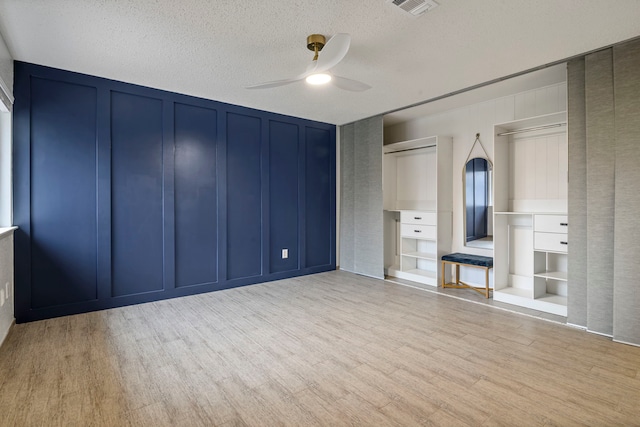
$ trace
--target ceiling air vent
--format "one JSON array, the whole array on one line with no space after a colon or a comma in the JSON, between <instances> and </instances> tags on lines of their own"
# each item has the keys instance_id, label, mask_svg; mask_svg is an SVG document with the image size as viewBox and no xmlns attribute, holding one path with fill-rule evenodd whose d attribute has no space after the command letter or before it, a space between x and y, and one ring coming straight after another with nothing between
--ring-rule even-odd
<instances>
[{"instance_id":1,"label":"ceiling air vent","mask_svg":"<svg viewBox=\"0 0 640 427\"><path fill-rule=\"evenodd\" d=\"M391 3L414 16L420 16L426 12L433 9L439 5L435 0L386 0Z\"/></svg>"}]
</instances>

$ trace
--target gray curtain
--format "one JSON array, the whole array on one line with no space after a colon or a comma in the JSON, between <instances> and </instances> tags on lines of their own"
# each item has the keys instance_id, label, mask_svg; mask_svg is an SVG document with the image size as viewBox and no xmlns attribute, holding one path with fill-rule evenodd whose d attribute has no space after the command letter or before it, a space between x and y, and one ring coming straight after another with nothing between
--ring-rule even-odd
<instances>
[{"instance_id":1,"label":"gray curtain","mask_svg":"<svg viewBox=\"0 0 640 427\"><path fill-rule=\"evenodd\" d=\"M618 341L640 345L640 202L640 40L614 47L615 139L616 143L615 174L615 220L613 322L613 337Z\"/></svg>"},{"instance_id":2,"label":"gray curtain","mask_svg":"<svg viewBox=\"0 0 640 427\"><path fill-rule=\"evenodd\" d=\"M567 322L576 325L586 327L587 322L587 176L586 124L585 97L585 62L583 58L569 63L567 68L568 114L568 147L569 169L568 221L570 225L568 232L568 268L570 279L568 283L568 293Z\"/></svg>"},{"instance_id":3,"label":"gray curtain","mask_svg":"<svg viewBox=\"0 0 640 427\"><path fill-rule=\"evenodd\" d=\"M569 172L569 277L568 322L585 327L590 331L611 336L617 341L640 345L640 244L640 72L640 39L594 53L568 63Z\"/></svg>"},{"instance_id":4,"label":"gray curtain","mask_svg":"<svg viewBox=\"0 0 640 427\"><path fill-rule=\"evenodd\" d=\"M341 269L369 276L380 278L384 278L383 222L382 169L383 121L381 116L377 116L340 127L340 192L341 196L340 211L340 253L339 264Z\"/></svg>"}]
</instances>

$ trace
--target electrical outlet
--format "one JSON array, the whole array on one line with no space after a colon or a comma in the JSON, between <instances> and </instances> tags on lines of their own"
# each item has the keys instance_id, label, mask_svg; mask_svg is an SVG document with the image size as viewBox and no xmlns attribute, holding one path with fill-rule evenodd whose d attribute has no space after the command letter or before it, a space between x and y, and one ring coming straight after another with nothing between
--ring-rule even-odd
<instances>
[{"instance_id":1,"label":"electrical outlet","mask_svg":"<svg viewBox=\"0 0 640 427\"><path fill-rule=\"evenodd\" d=\"M11 288L9 282L6 282L5 285L5 293L6 299L8 299L10 298Z\"/></svg>"},{"instance_id":2,"label":"electrical outlet","mask_svg":"<svg viewBox=\"0 0 640 427\"><path fill-rule=\"evenodd\" d=\"M287 259L288 257L288 249L282 249L282 259Z\"/></svg>"},{"instance_id":3,"label":"electrical outlet","mask_svg":"<svg viewBox=\"0 0 640 427\"><path fill-rule=\"evenodd\" d=\"M4 289L0 289L0 307L4 305L5 301L5 291Z\"/></svg>"}]
</instances>

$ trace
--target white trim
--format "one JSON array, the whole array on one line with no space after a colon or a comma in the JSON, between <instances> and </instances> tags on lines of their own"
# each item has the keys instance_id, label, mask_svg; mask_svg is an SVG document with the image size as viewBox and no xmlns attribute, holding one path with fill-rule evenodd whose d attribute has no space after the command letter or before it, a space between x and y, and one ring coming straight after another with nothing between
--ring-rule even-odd
<instances>
[{"instance_id":1,"label":"white trim","mask_svg":"<svg viewBox=\"0 0 640 427\"><path fill-rule=\"evenodd\" d=\"M11 92L11 91L2 78L0 76L0 88L3 92L0 98L3 102L0 105L0 110L6 112L10 112L14 103L14 97ZM6 105L4 99L6 96L11 105Z\"/></svg>"},{"instance_id":2,"label":"white trim","mask_svg":"<svg viewBox=\"0 0 640 427\"><path fill-rule=\"evenodd\" d=\"M4 238L4 237L13 233L13 231L17 229L19 227L15 226L12 226L8 227L0 227L0 239Z\"/></svg>"},{"instance_id":3,"label":"white trim","mask_svg":"<svg viewBox=\"0 0 640 427\"><path fill-rule=\"evenodd\" d=\"M353 271L349 270L339 267L337 267L338 270L347 272L362 276L367 277L374 279L385 280L384 276L375 276L358 272Z\"/></svg>"},{"instance_id":4,"label":"white trim","mask_svg":"<svg viewBox=\"0 0 640 427\"><path fill-rule=\"evenodd\" d=\"M636 343L629 342L615 339L612 339L613 342L624 344L637 347L640 347L640 344Z\"/></svg>"},{"instance_id":5,"label":"white trim","mask_svg":"<svg viewBox=\"0 0 640 427\"><path fill-rule=\"evenodd\" d=\"M520 315L564 326L571 327L571 326L564 322L551 319L532 314L525 313L517 310L518 309L511 309L481 302L468 299L447 293L439 292L436 288L430 289L406 283L392 280L394 278L384 278L385 282L391 283L416 289L437 295L455 299L462 301L479 305L486 307Z\"/></svg>"},{"instance_id":6,"label":"white trim","mask_svg":"<svg viewBox=\"0 0 640 427\"><path fill-rule=\"evenodd\" d=\"M591 330L587 328L586 330L587 332L602 336L607 337L613 339L613 335L612 334L608 334L595 331Z\"/></svg>"},{"instance_id":7,"label":"white trim","mask_svg":"<svg viewBox=\"0 0 640 427\"><path fill-rule=\"evenodd\" d=\"M587 327L582 325L575 324L567 322L567 325L578 329L587 330Z\"/></svg>"},{"instance_id":8,"label":"white trim","mask_svg":"<svg viewBox=\"0 0 640 427\"><path fill-rule=\"evenodd\" d=\"M2 346L5 342L15 324L15 318L14 318L10 325L5 334L0 340L0 348L2 348Z\"/></svg>"}]
</instances>

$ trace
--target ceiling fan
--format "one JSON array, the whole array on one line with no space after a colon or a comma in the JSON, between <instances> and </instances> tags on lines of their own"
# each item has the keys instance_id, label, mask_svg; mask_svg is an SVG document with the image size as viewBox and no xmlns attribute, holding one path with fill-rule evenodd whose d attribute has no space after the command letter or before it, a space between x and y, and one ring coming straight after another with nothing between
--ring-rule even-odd
<instances>
[{"instance_id":1,"label":"ceiling fan","mask_svg":"<svg viewBox=\"0 0 640 427\"><path fill-rule=\"evenodd\" d=\"M364 91L371 88L368 84L336 75L329 71L335 66L344 58L348 51L351 39L350 35L346 33L337 33L326 42L325 36L318 34L313 34L307 37L307 48L314 52L314 57L304 73L291 78L266 82L245 87L248 89L263 89L281 86L304 80L311 84L317 85L331 83L341 89L352 91ZM322 51L322 55L318 54Z\"/></svg>"}]
</instances>

